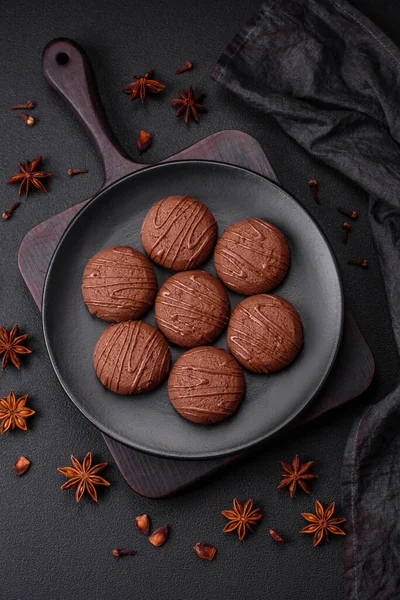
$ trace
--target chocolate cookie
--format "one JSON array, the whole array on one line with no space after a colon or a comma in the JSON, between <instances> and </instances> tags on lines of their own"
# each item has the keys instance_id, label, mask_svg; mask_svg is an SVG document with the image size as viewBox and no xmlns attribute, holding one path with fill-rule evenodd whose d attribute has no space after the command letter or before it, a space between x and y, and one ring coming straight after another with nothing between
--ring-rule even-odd
<instances>
[{"instance_id":1,"label":"chocolate cookie","mask_svg":"<svg viewBox=\"0 0 400 600\"><path fill-rule=\"evenodd\" d=\"M227 352L220 348L205 346L189 350L180 356L172 368L168 383L168 392L172 405L182 416L191 421L202 424L212 424L225 419L236 411L243 397L245 389L245 381L243 371L234 358Z\"/></svg>"},{"instance_id":2,"label":"chocolate cookie","mask_svg":"<svg viewBox=\"0 0 400 600\"><path fill-rule=\"evenodd\" d=\"M223 232L217 243L214 254L214 261L216 270L219 277L227 287L241 294L250 295L269 292L283 280L288 270L290 256L288 243L280 230L273 225L257 218L249 218L233 224Z\"/></svg>"},{"instance_id":3,"label":"chocolate cookie","mask_svg":"<svg viewBox=\"0 0 400 600\"><path fill-rule=\"evenodd\" d=\"M170 341L178 345L189 348L198 346L211 344L222 332L226 328L229 317L229 301L228 296L223 285L207 272L198 270L177 273L169 278L160 289L157 295L155 305L155 316L158 327Z\"/></svg>"},{"instance_id":4,"label":"chocolate cookie","mask_svg":"<svg viewBox=\"0 0 400 600\"><path fill-rule=\"evenodd\" d=\"M170 367L170 351L166 340L159 330L144 321L128 321L108 326L102 333L94 349L93 361L96 374L103 385L116 393L123 395L130 394L134 395L153 390L166 378Z\"/></svg>"},{"instance_id":5,"label":"chocolate cookie","mask_svg":"<svg viewBox=\"0 0 400 600\"><path fill-rule=\"evenodd\" d=\"M292 304L283 298L278 296L262 294L250 297L239 303L232 312L227 331L227 339L229 350L242 366L251 371L261 373L268 373L278 371L291 363L299 352L303 344L303 331L300 317Z\"/></svg>"},{"instance_id":6,"label":"chocolate cookie","mask_svg":"<svg viewBox=\"0 0 400 600\"><path fill-rule=\"evenodd\" d=\"M140 318L152 306L157 290L157 281L152 264L142 253L128 246L118 246L104 249L99 252L88 261L83 274L82 285L83 298L91 314L107 321L117 322Z\"/></svg>"},{"instance_id":7,"label":"chocolate cookie","mask_svg":"<svg viewBox=\"0 0 400 600\"><path fill-rule=\"evenodd\" d=\"M211 212L202 202L189 196L167 196L154 204L144 220L141 232L141 241L146 254L157 264L175 271L183 271L196 268L208 258L216 239L217 233L217 224Z\"/></svg>"}]
</instances>

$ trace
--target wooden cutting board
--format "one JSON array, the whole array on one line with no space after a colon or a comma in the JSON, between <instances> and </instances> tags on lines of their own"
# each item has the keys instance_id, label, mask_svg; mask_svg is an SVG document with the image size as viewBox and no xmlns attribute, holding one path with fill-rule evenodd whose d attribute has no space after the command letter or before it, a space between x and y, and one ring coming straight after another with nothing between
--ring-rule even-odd
<instances>
[{"instance_id":1,"label":"wooden cutting board","mask_svg":"<svg viewBox=\"0 0 400 600\"><path fill-rule=\"evenodd\" d=\"M133 162L120 146L110 128L97 92L93 74L88 58L81 47L68 39L52 41L44 50L42 66L45 77L53 88L61 95L78 118L94 141L104 165L105 179L102 189L122 176L148 166ZM242 457L243 453L226 458L203 461L188 461L170 460L144 454L128 447L103 434L108 447L124 477L133 490L146 497L161 498L174 493ZM322 390L295 426L310 420L331 409L347 402L361 394L368 386L374 374L374 359L368 346L350 312L346 308L343 338L335 364ZM68 224L89 199L87 199L39 224L26 235L19 249L18 262L21 273L37 305L40 310L45 275L53 252ZM243 132L231 130L218 132L188 148L162 161L189 159L206 159L225 162L246 167L279 182L264 152L256 140Z\"/></svg>"}]
</instances>

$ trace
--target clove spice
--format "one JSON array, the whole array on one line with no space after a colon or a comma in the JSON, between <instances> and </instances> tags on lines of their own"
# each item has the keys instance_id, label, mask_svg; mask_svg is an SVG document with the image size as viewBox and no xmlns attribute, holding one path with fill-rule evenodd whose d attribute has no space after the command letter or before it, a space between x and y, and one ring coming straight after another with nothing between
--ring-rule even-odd
<instances>
[{"instance_id":1,"label":"clove spice","mask_svg":"<svg viewBox=\"0 0 400 600\"><path fill-rule=\"evenodd\" d=\"M181 74L193 68L193 63L189 61L186 61L184 65L177 68L175 72L175 74Z\"/></svg>"},{"instance_id":2,"label":"clove spice","mask_svg":"<svg viewBox=\"0 0 400 600\"><path fill-rule=\"evenodd\" d=\"M352 265L356 265L361 267L366 268L368 267L368 261L365 259L349 259L347 262Z\"/></svg>"},{"instance_id":3,"label":"clove spice","mask_svg":"<svg viewBox=\"0 0 400 600\"><path fill-rule=\"evenodd\" d=\"M86 173L88 172L88 170L83 168L79 168L77 169L69 169L67 172L67 173L69 176L73 176L77 174Z\"/></svg>"},{"instance_id":4,"label":"clove spice","mask_svg":"<svg viewBox=\"0 0 400 600\"><path fill-rule=\"evenodd\" d=\"M344 222L343 225L343 243L346 244L348 240L348 236L350 231L351 231L351 227L349 223L348 222Z\"/></svg>"},{"instance_id":5,"label":"clove spice","mask_svg":"<svg viewBox=\"0 0 400 600\"><path fill-rule=\"evenodd\" d=\"M318 183L316 179L310 179L309 182L310 187L314 200L317 204L320 204L319 193Z\"/></svg>"},{"instance_id":6,"label":"clove spice","mask_svg":"<svg viewBox=\"0 0 400 600\"><path fill-rule=\"evenodd\" d=\"M130 555L131 556L135 556L136 554L136 552L132 550L126 549L119 549L117 548L112 551L112 552L115 557L126 556Z\"/></svg>"},{"instance_id":7,"label":"clove spice","mask_svg":"<svg viewBox=\"0 0 400 600\"><path fill-rule=\"evenodd\" d=\"M30 110L34 108L35 106L34 102L30 101L25 102L27 103L22 103L16 104L11 107L13 110L18 109L26 109Z\"/></svg>"},{"instance_id":8,"label":"clove spice","mask_svg":"<svg viewBox=\"0 0 400 600\"><path fill-rule=\"evenodd\" d=\"M341 207L337 207L338 212L352 219L357 219L358 215L358 214L355 210L351 210Z\"/></svg>"},{"instance_id":9,"label":"clove spice","mask_svg":"<svg viewBox=\"0 0 400 600\"><path fill-rule=\"evenodd\" d=\"M7 209L3 212L2 217L4 221L8 220L15 210L20 206L21 202L15 202L11 207Z\"/></svg>"},{"instance_id":10,"label":"clove spice","mask_svg":"<svg viewBox=\"0 0 400 600\"><path fill-rule=\"evenodd\" d=\"M31 127L31 126L35 125L36 121L34 117L21 113L16 115L17 117L18 118L24 121L27 125Z\"/></svg>"}]
</instances>

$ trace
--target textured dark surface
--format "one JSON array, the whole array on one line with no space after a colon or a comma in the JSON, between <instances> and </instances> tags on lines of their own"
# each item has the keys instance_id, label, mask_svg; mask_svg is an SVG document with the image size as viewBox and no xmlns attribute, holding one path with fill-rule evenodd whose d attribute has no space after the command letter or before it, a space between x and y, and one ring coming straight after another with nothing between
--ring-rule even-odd
<instances>
[{"instance_id":1,"label":"textured dark surface","mask_svg":"<svg viewBox=\"0 0 400 600\"><path fill-rule=\"evenodd\" d=\"M340 538L315 550L310 539L296 533L304 524L299 512L311 510L316 495L324 504L336 499L340 513L340 471L344 444L354 416L392 388L399 366L389 322L381 279L376 267L366 217L366 196L353 185L311 159L263 116L248 109L209 80L209 74L219 54L240 25L259 6L257 1L210 5L175 2L131 3L127 2L54 4L48 0L34 4L3 2L0 26L0 50L3 64L0 109L2 121L2 180L15 172L17 161L44 153L44 169L55 172L46 194L33 193L8 223L1 223L0 260L0 316L3 324L10 326L15 322L32 335L31 346L35 353L26 359L20 373L10 367L0 375L1 396L13 388L18 394L29 393L32 407L37 410L28 433L14 432L1 438L0 488L2 577L0 597L12 600L70 599L74 598L129 599L175 598L316 599L339 600L342 596L342 548ZM47 86L40 73L40 57L43 46L53 37L70 36L86 47L94 66L105 107L118 138L135 157L137 132L141 128L154 132L154 143L145 160L156 161L219 129L233 127L249 131L260 141L284 185L311 209L329 238L340 261L347 299L376 359L377 375L370 389L357 403L331 414L280 441L276 445L174 499L154 502L133 495L113 464L104 473L113 486L101 493L98 507L87 500L76 506L72 492L58 490L63 480L55 468L68 464L71 452L81 458L91 449L97 460L111 460L99 433L80 415L61 390L44 351L39 314L17 270L16 253L24 234L35 224L97 191L103 178L92 146L73 118ZM311 498L299 494L293 502L284 491L276 492L280 458L290 459L296 452L315 461L315 471L320 477L312 486ZM233 536L221 533L225 521L218 511L230 507L234 495L243 500L253 496L266 515L254 535L241 544ZM165 99L192 81L196 89L209 93L205 103L210 110L199 127L178 122ZM129 102L119 89L154 65L168 89L143 107ZM368 1L355 3L399 43L400 7L393 2ZM135 532L134 515L149 512L156 527L168 522L171 527L170 541L158 550ZM334 209L340 202L362 212L347 248L341 244L340 218ZM29 130L8 108L12 103L29 99L37 101L38 126ZM199 540L218 546L217 558L211 563L197 559L190 547ZM11 466L21 453L32 459L32 467L24 477L16 479ZM343 264L349 253L368 256L372 267L366 271ZM314 175L320 182L322 206L312 205L307 180ZM110 553L114 546L134 547L139 553L135 558L114 559ZM266 533L271 526L289 537L291 543L276 547ZM197 61L196 69L178 78L171 73L186 60ZM17 190L3 184L2 207L10 205L16 198ZM65 170L82 165L89 169L88 175L69 179Z\"/></svg>"}]
</instances>

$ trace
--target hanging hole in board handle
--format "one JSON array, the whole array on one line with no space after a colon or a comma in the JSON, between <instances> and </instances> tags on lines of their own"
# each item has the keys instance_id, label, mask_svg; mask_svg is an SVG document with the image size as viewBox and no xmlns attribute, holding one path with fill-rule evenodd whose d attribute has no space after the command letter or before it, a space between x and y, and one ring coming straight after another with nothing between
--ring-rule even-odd
<instances>
[{"instance_id":1,"label":"hanging hole in board handle","mask_svg":"<svg viewBox=\"0 0 400 600\"><path fill-rule=\"evenodd\" d=\"M68 54L64 52L61 52L56 55L56 61L60 66L64 66L68 64L69 60L70 60Z\"/></svg>"}]
</instances>

